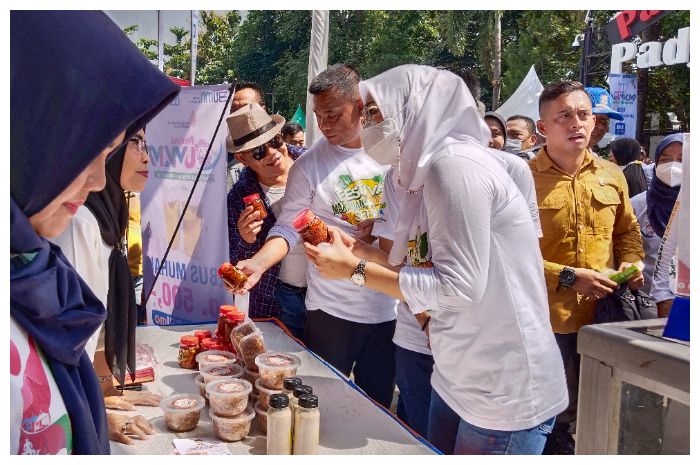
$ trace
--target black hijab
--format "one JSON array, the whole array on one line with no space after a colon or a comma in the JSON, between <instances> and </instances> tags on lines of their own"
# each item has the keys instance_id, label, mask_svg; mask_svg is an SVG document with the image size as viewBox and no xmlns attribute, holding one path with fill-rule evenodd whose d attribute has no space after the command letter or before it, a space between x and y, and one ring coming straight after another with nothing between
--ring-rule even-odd
<instances>
[{"instance_id":1,"label":"black hijab","mask_svg":"<svg viewBox=\"0 0 700 465\"><path fill-rule=\"evenodd\" d=\"M86 205L98 222L102 239L112 248L109 259L109 283L107 299L107 317L105 323L105 354L108 366L115 377L122 385L125 381L125 368L129 372L132 382L135 378L135 331L137 323L137 313L134 286L128 263L124 241L129 215L125 191L121 188L120 179L127 146L125 145L114 153L106 165L106 187L102 191L90 193Z\"/></svg>"},{"instance_id":2,"label":"black hijab","mask_svg":"<svg viewBox=\"0 0 700 465\"><path fill-rule=\"evenodd\" d=\"M127 138L152 118L175 97L179 89L152 65L115 24L103 12L12 11L10 19L11 47L11 160L10 308L12 318L21 326L42 350L70 417L74 454L109 454L109 445L106 415L102 393L91 362L84 349L86 342L106 318L106 310L57 247L38 235L28 219L43 209L72 183L82 171L123 131L127 130Z\"/></svg>"}]
</instances>

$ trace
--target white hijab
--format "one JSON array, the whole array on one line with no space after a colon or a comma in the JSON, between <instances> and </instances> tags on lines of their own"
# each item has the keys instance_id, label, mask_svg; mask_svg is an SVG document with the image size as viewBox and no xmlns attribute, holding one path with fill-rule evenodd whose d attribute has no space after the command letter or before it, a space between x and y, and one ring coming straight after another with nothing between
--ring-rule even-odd
<instances>
[{"instance_id":1,"label":"white hijab","mask_svg":"<svg viewBox=\"0 0 700 465\"><path fill-rule=\"evenodd\" d=\"M394 165L386 182L394 182L394 187L400 200L398 222L396 226L394 245L388 261L393 264L402 263L406 253L409 236L416 221L422 201L422 188L433 157L450 146L463 145L475 145L486 147L490 139L490 131L479 113L477 105L463 81L453 73L423 65L403 65L391 69L359 84L361 97L365 103L372 98L385 118L393 118L400 133L400 165Z\"/></svg>"}]
</instances>

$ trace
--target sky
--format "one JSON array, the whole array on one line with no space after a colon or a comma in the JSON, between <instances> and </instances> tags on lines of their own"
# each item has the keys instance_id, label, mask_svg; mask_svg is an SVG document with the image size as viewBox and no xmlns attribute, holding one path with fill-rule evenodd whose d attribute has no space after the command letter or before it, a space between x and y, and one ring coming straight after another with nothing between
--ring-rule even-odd
<instances>
[{"instance_id":1,"label":"sky","mask_svg":"<svg viewBox=\"0 0 700 465\"><path fill-rule=\"evenodd\" d=\"M105 10L105 12L121 29L135 24L139 26L138 30L129 36L135 42L142 38L151 39L157 39L157 10ZM175 42L175 36L170 32L170 28L177 26L190 30L190 10L161 10L161 13L164 25L164 42L171 44ZM223 14L228 10L213 10L219 14ZM246 12L245 10L240 12L243 18Z\"/></svg>"}]
</instances>

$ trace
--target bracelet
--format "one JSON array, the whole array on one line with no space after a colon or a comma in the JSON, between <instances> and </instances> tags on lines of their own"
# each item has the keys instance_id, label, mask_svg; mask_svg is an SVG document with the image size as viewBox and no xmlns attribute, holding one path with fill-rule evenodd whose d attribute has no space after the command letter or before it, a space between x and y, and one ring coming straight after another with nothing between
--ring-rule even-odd
<instances>
[{"instance_id":1,"label":"bracelet","mask_svg":"<svg viewBox=\"0 0 700 465\"><path fill-rule=\"evenodd\" d=\"M431 318L429 315L423 324L421 328L422 331L426 331L425 330L428 325Z\"/></svg>"}]
</instances>

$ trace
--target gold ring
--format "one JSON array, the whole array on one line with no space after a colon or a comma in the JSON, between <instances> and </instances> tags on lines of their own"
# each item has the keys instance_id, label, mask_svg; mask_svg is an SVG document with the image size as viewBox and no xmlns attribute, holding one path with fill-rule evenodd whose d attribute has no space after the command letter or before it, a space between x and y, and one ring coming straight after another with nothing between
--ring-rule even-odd
<instances>
[{"instance_id":1,"label":"gold ring","mask_svg":"<svg viewBox=\"0 0 700 465\"><path fill-rule=\"evenodd\" d=\"M134 421L130 418L128 418L122 428L122 434L126 434L130 431L130 427L133 422Z\"/></svg>"}]
</instances>

